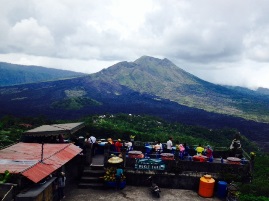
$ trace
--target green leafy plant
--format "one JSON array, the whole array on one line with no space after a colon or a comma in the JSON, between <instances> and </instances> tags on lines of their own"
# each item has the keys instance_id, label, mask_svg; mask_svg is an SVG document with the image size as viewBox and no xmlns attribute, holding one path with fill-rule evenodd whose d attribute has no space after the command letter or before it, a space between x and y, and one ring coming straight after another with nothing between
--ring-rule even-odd
<instances>
[{"instance_id":1,"label":"green leafy plant","mask_svg":"<svg viewBox=\"0 0 269 201\"><path fill-rule=\"evenodd\" d=\"M109 168L107 168L105 173L104 180L105 181L116 181L116 175L115 177L116 171L116 169L111 167Z\"/></svg>"},{"instance_id":2,"label":"green leafy plant","mask_svg":"<svg viewBox=\"0 0 269 201\"><path fill-rule=\"evenodd\" d=\"M109 182L115 182L116 180L116 168L114 167L109 167L108 169L107 167L105 174L103 178L104 178L104 181ZM122 175L121 177L121 181L124 181L126 179L125 175Z\"/></svg>"},{"instance_id":3,"label":"green leafy plant","mask_svg":"<svg viewBox=\"0 0 269 201\"><path fill-rule=\"evenodd\" d=\"M6 183L10 177L10 174L8 170L5 170L4 174L0 176L0 183Z\"/></svg>"}]
</instances>

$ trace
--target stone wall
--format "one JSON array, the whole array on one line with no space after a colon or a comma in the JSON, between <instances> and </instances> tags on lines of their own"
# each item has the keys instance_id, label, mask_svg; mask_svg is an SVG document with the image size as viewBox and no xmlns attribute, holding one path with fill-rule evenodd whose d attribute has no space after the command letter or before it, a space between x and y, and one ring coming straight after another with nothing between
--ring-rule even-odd
<instances>
[{"instance_id":1,"label":"stone wall","mask_svg":"<svg viewBox=\"0 0 269 201\"><path fill-rule=\"evenodd\" d=\"M216 181L223 180L229 182L233 180L238 181L243 181L248 182L250 178L250 165L249 163L242 165L214 162L216 163L204 162L187 161L177 160L171 160L164 161L166 165L166 169L162 171L141 170L137 170L133 167L135 167L136 159L130 158L126 158L126 165L125 169L127 180L127 184L131 185L142 186L147 186L147 179L149 176L153 176L156 183L161 187L169 188L173 188L188 189L197 190L199 186L199 182L201 177L206 174L210 174Z\"/></svg>"}]
</instances>

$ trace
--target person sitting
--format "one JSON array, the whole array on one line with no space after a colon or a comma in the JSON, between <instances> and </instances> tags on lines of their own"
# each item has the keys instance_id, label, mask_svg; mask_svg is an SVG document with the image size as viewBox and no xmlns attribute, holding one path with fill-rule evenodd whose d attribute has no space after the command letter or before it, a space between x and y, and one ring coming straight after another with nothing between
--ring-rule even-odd
<instances>
[{"instance_id":1,"label":"person sitting","mask_svg":"<svg viewBox=\"0 0 269 201\"><path fill-rule=\"evenodd\" d=\"M154 147L155 152L162 152L162 143L161 145L160 141L156 141L158 142L154 145L153 149Z\"/></svg>"},{"instance_id":2,"label":"person sitting","mask_svg":"<svg viewBox=\"0 0 269 201\"><path fill-rule=\"evenodd\" d=\"M183 144L183 145L185 149L184 152L184 156L188 156L189 154L189 148L190 150L189 145L188 147L186 143Z\"/></svg>"},{"instance_id":3,"label":"person sitting","mask_svg":"<svg viewBox=\"0 0 269 201\"><path fill-rule=\"evenodd\" d=\"M132 149L132 142L131 141L127 141L124 143L127 148L127 151L131 151Z\"/></svg>"},{"instance_id":4,"label":"person sitting","mask_svg":"<svg viewBox=\"0 0 269 201\"><path fill-rule=\"evenodd\" d=\"M202 154L204 150L204 149L201 145L200 143L199 146L195 149L197 153L197 155L202 155Z\"/></svg>"},{"instance_id":5,"label":"person sitting","mask_svg":"<svg viewBox=\"0 0 269 201\"><path fill-rule=\"evenodd\" d=\"M179 144L179 156L181 160L183 160L185 148L184 147L182 144Z\"/></svg>"},{"instance_id":6,"label":"person sitting","mask_svg":"<svg viewBox=\"0 0 269 201\"><path fill-rule=\"evenodd\" d=\"M207 145L206 150L205 150L207 158L209 159L213 157L213 149L209 146L211 145Z\"/></svg>"},{"instance_id":7,"label":"person sitting","mask_svg":"<svg viewBox=\"0 0 269 201\"><path fill-rule=\"evenodd\" d=\"M121 140L122 139L118 139L116 143L115 142L115 146L116 152L121 152L122 145Z\"/></svg>"}]
</instances>

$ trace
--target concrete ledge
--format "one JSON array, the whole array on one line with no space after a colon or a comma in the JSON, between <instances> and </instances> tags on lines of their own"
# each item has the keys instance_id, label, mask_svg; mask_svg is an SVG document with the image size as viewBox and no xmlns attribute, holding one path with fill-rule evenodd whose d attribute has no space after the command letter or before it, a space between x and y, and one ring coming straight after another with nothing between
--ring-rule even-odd
<instances>
[{"instance_id":1,"label":"concrete ledge","mask_svg":"<svg viewBox=\"0 0 269 201\"><path fill-rule=\"evenodd\" d=\"M230 182L230 180L244 181L248 181L249 177L250 167L249 163L243 165L239 165L223 163L198 162L190 161L178 160L180 161L172 160L164 161L166 165L166 169L162 171L158 170L137 170L133 167L135 167L136 159L130 158L126 158L126 166L125 171L128 185L143 186L148 186L147 179L149 176L153 176L156 183L158 183L160 187L167 188L172 188L193 190L197 190L199 186L199 182L201 177L206 174L210 174L216 181L223 180Z\"/></svg>"}]
</instances>

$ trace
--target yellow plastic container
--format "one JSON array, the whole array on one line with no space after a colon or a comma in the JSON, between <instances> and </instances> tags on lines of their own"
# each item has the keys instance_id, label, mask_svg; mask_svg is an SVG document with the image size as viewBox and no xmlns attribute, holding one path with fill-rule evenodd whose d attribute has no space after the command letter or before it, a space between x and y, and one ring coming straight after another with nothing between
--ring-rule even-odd
<instances>
[{"instance_id":1,"label":"yellow plastic container","mask_svg":"<svg viewBox=\"0 0 269 201\"><path fill-rule=\"evenodd\" d=\"M200 178L199 190L198 194L203 197L210 198L208 197L213 197L214 191L215 180L210 176L212 175L204 175L204 176Z\"/></svg>"}]
</instances>

